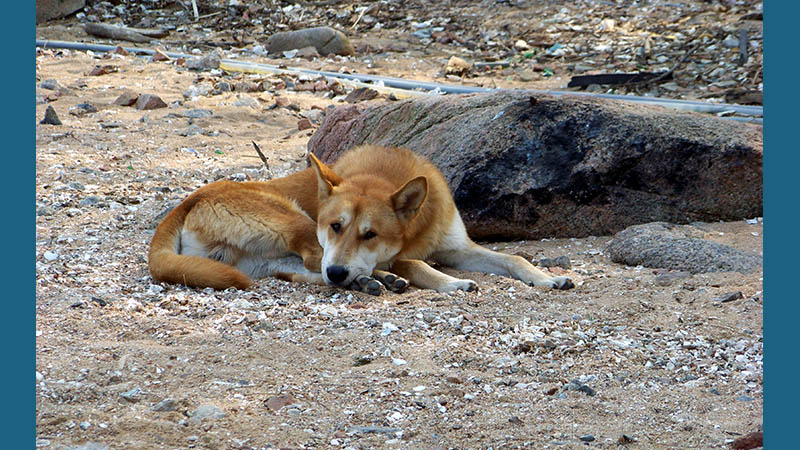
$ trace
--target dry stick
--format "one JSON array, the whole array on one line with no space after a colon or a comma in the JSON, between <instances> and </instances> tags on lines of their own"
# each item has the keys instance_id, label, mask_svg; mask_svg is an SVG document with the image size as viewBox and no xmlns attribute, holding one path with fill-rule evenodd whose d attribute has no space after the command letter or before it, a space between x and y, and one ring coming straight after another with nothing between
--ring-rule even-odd
<instances>
[{"instance_id":1,"label":"dry stick","mask_svg":"<svg viewBox=\"0 0 800 450\"><path fill-rule=\"evenodd\" d=\"M145 43L150 42L151 39L142 34L120 26L112 26L96 23L85 23L84 27L87 33L94 36L109 38L119 40L123 40L140 43Z\"/></svg>"},{"instance_id":2,"label":"dry stick","mask_svg":"<svg viewBox=\"0 0 800 450\"><path fill-rule=\"evenodd\" d=\"M256 141L251 141L255 149L265 166L267 174L267 177L270 178L270 167L269 167L267 159L263 153L260 148L255 142Z\"/></svg>"},{"instance_id":3,"label":"dry stick","mask_svg":"<svg viewBox=\"0 0 800 450\"><path fill-rule=\"evenodd\" d=\"M199 20L199 15L198 8L196 2L196 0L192 0L191 2L193 11L195 17L195 21Z\"/></svg>"},{"instance_id":4,"label":"dry stick","mask_svg":"<svg viewBox=\"0 0 800 450\"><path fill-rule=\"evenodd\" d=\"M639 86L660 81L669 76L673 74L675 70L683 64L689 57L699 46L699 44L696 44L688 50L681 59L680 61L667 71L662 73L658 76L651 79L638 82L622 84L622 86Z\"/></svg>"}]
</instances>

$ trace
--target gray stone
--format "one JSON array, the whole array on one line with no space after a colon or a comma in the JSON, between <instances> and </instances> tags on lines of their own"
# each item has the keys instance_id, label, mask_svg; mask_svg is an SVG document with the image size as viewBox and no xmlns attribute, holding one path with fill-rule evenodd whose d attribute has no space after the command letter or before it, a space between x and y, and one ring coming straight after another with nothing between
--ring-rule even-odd
<instances>
[{"instance_id":1,"label":"gray stone","mask_svg":"<svg viewBox=\"0 0 800 450\"><path fill-rule=\"evenodd\" d=\"M688 272L680 271L672 271L663 273L659 273L655 278L654 281L656 285L664 287L671 286L675 282L679 280L687 278L691 276Z\"/></svg>"},{"instance_id":2,"label":"gray stone","mask_svg":"<svg viewBox=\"0 0 800 450\"><path fill-rule=\"evenodd\" d=\"M179 131L178 134L185 137L191 136L199 134L203 134L203 129L197 125L193 124L184 129Z\"/></svg>"},{"instance_id":3,"label":"gray stone","mask_svg":"<svg viewBox=\"0 0 800 450\"><path fill-rule=\"evenodd\" d=\"M213 111L206 109L192 109L180 114L186 118L196 119L209 117L213 115Z\"/></svg>"},{"instance_id":4,"label":"gray stone","mask_svg":"<svg viewBox=\"0 0 800 450\"><path fill-rule=\"evenodd\" d=\"M763 145L762 126L725 120L709 114L682 112L652 105L566 95L558 97L514 91L425 97L392 102L348 104L327 110L325 120L309 141L307 148L326 163L334 162L346 149L362 144L407 147L431 159L444 173L470 234L476 239L503 238L530 239L611 235L631 225L658 221L682 223L697 221L737 220L763 216L762 165Z\"/></svg>"},{"instance_id":5,"label":"gray stone","mask_svg":"<svg viewBox=\"0 0 800 450\"><path fill-rule=\"evenodd\" d=\"M616 234L608 244L607 249L610 258L615 262L631 266L639 265L652 268L662 268L697 273L733 271L746 273L758 269L762 264L762 258L758 255L742 251L732 247L696 237L698 231L692 226L681 226L660 222L632 226Z\"/></svg>"},{"instance_id":6,"label":"gray stone","mask_svg":"<svg viewBox=\"0 0 800 450\"><path fill-rule=\"evenodd\" d=\"M108 446L104 444L93 442L87 442L79 446L67 447L68 450L109 450Z\"/></svg>"},{"instance_id":7,"label":"gray stone","mask_svg":"<svg viewBox=\"0 0 800 450\"><path fill-rule=\"evenodd\" d=\"M65 17L85 7L87 2L84 0L36 0L36 22L37 24L51 20Z\"/></svg>"},{"instance_id":8,"label":"gray stone","mask_svg":"<svg viewBox=\"0 0 800 450\"><path fill-rule=\"evenodd\" d=\"M202 405L189 414L192 421L201 421L205 419L217 419L224 418L226 415L224 411L213 405Z\"/></svg>"},{"instance_id":9,"label":"gray stone","mask_svg":"<svg viewBox=\"0 0 800 450\"><path fill-rule=\"evenodd\" d=\"M208 54L202 57L196 58L192 58L186 61L185 65L188 69L201 71L206 70L219 69L221 61L221 57L219 51L215 49L215 50Z\"/></svg>"},{"instance_id":10,"label":"gray stone","mask_svg":"<svg viewBox=\"0 0 800 450\"><path fill-rule=\"evenodd\" d=\"M154 411L161 412L165 412L174 411L177 407L177 403L172 398L167 398L158 403L151 408Z\"/></svg>"},{"instance_id":11,"label":"gray stone","mask_svg":"<svg viewBox=\"0 0 800 450\"><path fill-rule=\"evenodd\" d=\"M355 55L355 49L345 34L339 31L329 27L316 27L292 31L275 33L269 37L265 45L269 54L281 54L285 51L314 47L320 55L325 56L329 54L348 55Z\"/></svg>"},{"instance_id":12,"label":"gray stone","mask_svg":"<svg viewBox=\"0 0 800 450\"><path fill-rule=\"evenodd\" d=\"M58 88L58 84L57 80L53 79L47 79L42 81L40 84L40 88L50 90L55 90Z\"/></svg>"},{"instance_id":13,"label":"gray stone","mask_svg":"<svg viewBox=\"0 0 800 450\"><path fill-rule=\"evenodd\" d=\"M149 110L163 108L168 106L159 96L152 94L143 94L138 96L135 104L135 108L141 110Z\"/></svg>"},{"instance_id":14,"label":"gray stone","mask_svg":"<svg viewBox=\"0 0 800 450\"><path fill-rule=\"evenodd\" d=\"M556 258L543 258L538 261L538 265L545 268L556 267L560 267L564 269L571 269L571 262L568 256L563 255Z\"/></svg>"},{"instance_id":15,"label":"gray stone","mask_svg":"<svg viewBox=\"0 0 800 450\"><path fill-rule=\"evenodd\" d=\"M59 118L55 110L52 105L48 105L46 109L44 118L38 123L42 124L57 125L61 125L62 123Z\"/></svg>"}]
</instances>

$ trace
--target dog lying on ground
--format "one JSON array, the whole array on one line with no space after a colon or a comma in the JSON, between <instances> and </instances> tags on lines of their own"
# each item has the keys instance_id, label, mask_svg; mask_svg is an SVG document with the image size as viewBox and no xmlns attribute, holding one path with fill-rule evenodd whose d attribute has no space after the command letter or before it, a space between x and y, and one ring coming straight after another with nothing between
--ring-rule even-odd
<instances>
[{"instance_id":1,"label":"dog lying on ground","mask_svg":"<svg viewBox=\"0 0 800 450\"><path fill-rule=\"evenodd\" d=\"M287 280L346 287L377 295L382 291L381 284L391 291L403 292L409 284L442 292L477 289L475 281L453 277L431 267L426 260L460 270L492 273L512 277L534 286L567 289L575 287L569 277L550 277L521 257L495 252L476 244L469 238L444 177L431 162L407 149L361 146L347 152L330 168L310 154L311 167L286 177L263 182L216 181L198 189L168 214L158 227L151 242L149 257L150 272L155 280L199 287L246 289L252 285L251 279L272 276Z\"/></svg>"}]
</instances>

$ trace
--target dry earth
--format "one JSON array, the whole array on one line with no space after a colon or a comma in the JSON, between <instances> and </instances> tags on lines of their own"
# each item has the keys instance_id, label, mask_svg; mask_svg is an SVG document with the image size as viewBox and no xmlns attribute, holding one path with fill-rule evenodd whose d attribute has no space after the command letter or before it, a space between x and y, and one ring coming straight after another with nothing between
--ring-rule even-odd
<instances>
[{"instance_id":1,"label":"dry earth","mask_svg":"<svg viewBox=\"0 0 800 450\"><path fill-rule=\"evenodd\" d=\"M106 59L83 52L48 50L37 53L37 123L51 104L64 125L37 125L37 244L36 392L37 446L45 449L264 448L728 448L733 440L762 428L762 272L701 274L664 282L653 269L615 265L603 253L606 237L484 244L534 259L568 255L576 289L550 292L501 277L466 273L481 285L478 293L439 294L425 289L373 297L337 289L264 279L253 290L216 292L153 283L147 271L146 253L157 217L194 189L214 179L261 179L305 168L306 144L314 129L297 130L303 115L317 121L321 110L340 103L343 96L281 88L286 78L189 72L175 64L119 55ZM762 221L698 224L708 239L758 253L762 252ZM265 83L267 90L183 97L188 88L219 81ZM160 96L170 107L145 111L113 104L124 89ZM265 169L250 143L254 140L267 153L270 170ZM118 71L99 76L88 75L95 66L114 65ZM86 102L99 111L75 116L69 110ZM723 303L720 297L740 290L743 298ZM43 80L57 80L56 90L40 88Z\"/></svg>"}]
</instances>

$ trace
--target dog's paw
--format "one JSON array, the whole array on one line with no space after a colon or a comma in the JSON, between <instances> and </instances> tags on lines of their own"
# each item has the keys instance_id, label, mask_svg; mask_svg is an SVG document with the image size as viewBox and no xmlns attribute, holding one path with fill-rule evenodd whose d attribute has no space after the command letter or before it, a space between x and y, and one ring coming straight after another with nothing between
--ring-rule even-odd
<instances>
[{"instance_id":1,"label":"dog's paw","mask_svg":"<svg viewBox=\"0 0 800 450\"><path fill-rule=\"evenodd\" d=\"M374 278L379 281L390 291L396 293L401 293L405 292L409 285L408 281L405 279L388 272L384 272L379 274L373 274Z\"/></svg>"},{"instance_id":2,"label":"dog's paw","mask_svg":"<svg viewBox=\"0 0 800 450\"><path fill-rule=\"evenodd\" d=\"M556 277L552 278L553 284L551 288L561 290L566 290L571 289L575 287L575 285L572 280L568 277L564 276L559 276L561 277Z\"/></svg>"},{"instance_id":3,"label":"dog's paw","mask_svg":"<svg viewBox=\"0 0 800 450\"><path fill-rule=\"evenodd\" d=\"M468 292L477 291L478 287L477 283L472 280L466 279L458 279L451 282L439 289L440 292L452 292L458 290L466 291Z\"/></svg>"},{"instance_id":4,"label":"dog's paw","mask_svg":"<svg viewBox=\"0 0 800 450\"><path fill-rule=\"evenodd\" d=\"M382 293L383 289L383 285L377 280L367 276L362 275L357 277L350 285L350 289L353 290L366 293L374 296L378 296Z\"/></svg>"}]
</instances>

